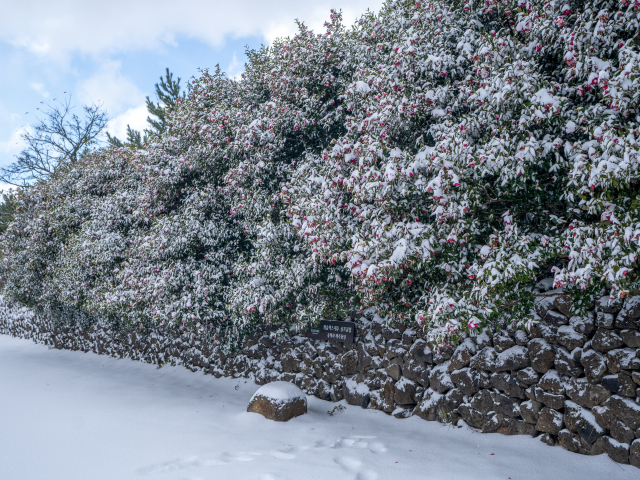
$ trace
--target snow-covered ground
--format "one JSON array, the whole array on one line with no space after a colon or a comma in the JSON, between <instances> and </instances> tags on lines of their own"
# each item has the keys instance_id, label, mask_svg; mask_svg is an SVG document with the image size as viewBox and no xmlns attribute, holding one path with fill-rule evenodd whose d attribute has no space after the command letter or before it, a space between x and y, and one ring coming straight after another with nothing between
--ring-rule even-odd
<instances>
[{"instance_id":1,"label":"snow-covered ground","mask_svg":"<svg viewBox=\"0 0 640 480\"><path fill-rule=\"evenodd\" d=\"M614 463L607 456L585 457L547 446L529 437L509 437L497 434L484 435L466 428L456 428L414 418L399 421L380 412L349 406L330 417L326 412L337 405L308 397L309 413L285 423L271 422L245 409L257 386L244 380L218 379L178 367L157 369L151 365L79 352L51 350L28 341L0 335L0 478L4 480L101 480L150 479L171 480L202 479L264 480L287 479L447 479L639 479L639 469Z\"/></svg>"}]
</instances>

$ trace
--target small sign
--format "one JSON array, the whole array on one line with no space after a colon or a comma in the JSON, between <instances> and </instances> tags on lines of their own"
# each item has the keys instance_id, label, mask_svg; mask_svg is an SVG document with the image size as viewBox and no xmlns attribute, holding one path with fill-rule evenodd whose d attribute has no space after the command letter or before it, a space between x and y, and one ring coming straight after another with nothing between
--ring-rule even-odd
<instances>
[{"instance_id":1,"label":"small sign","mask_svg":"<svg viewBox=\"0 0 640 480\"><path fill-rule=\"evenodd\" d=\"M355 335L355 323L351 322L335 321L321 320L318 326L312 326L309 328L307 336L312 339L346 343L353 343Z\"/></svg>"}]
</instances>

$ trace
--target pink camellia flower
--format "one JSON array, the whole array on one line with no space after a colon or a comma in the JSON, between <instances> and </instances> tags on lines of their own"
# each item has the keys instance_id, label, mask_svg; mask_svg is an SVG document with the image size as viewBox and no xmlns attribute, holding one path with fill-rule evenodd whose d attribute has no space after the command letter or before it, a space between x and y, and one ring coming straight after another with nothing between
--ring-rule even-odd
<instances>
[{"instance_id":1,"label":"pink camellia flower","mask_svg":"<svg viewBox=\"0 0 640 480\"><path fill-rule=\"evenodd\" d=\"M538 44L536 46L536 52L540 52L541 48L541 46L542 45Z\"/></svg>"},{"instance_id":2,"label":"pink camellia flower","mask_svg":"<svg viewBox=\"0 0 640 480\"><path fill-rule=\"evenodd\" d=\"M564 18L561 16L560 16L556 18L555 21L558 27L562 27L564 24Z\"/></svg>"},{"instance_id":3,"label":"pink camellia flower","mask_svg":"<svg viewBox=\"0 0 640 480\"><path fill-rule=\"evenodd\" d=\"M446 71L442 71L440 75L442 76L440 77L445 77L447 76L447 72Z\"/></svg>"}]
</instances>

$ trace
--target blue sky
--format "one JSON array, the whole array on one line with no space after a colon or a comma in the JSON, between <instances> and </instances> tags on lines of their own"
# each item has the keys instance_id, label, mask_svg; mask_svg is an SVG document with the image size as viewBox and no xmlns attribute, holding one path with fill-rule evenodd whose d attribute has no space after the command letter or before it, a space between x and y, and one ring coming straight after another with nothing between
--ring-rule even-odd
<instances>
[{"instance_id":1,"label":"blue sky","mask_svg":"<svg viewBox=\"0 0 640 480\"><path fill-rule=\"evenodd\" d=\"M272 0L268 1L172 0L112 0L108 3L89 0L23 0L4 5L0 23L0 93L0 166L11 163L22 148L20 133L37 119L34 115L42 104L71 94L74 105L101 102L111 118L109 129L111 133L122 136L128 123L137 128L144 127L146 117L145 96L154 96L154 85L168 66L184 83L201 68L213 68L217 64L230 75L236 75L243 70L245 45L256 49L262 44L268 44L276 37L294 34L296 17L319 32L332 7L342 9L347 25L368 9L379 10L383 0Z\"/></svg>"}]
</instances>

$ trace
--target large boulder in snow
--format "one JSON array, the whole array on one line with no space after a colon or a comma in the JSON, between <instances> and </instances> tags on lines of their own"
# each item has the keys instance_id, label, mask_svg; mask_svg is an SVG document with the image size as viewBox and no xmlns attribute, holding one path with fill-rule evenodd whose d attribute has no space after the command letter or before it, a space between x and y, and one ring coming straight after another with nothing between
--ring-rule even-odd
<instances>
[{"instance_id":1,"label":"large boulder in snow","mask_svg":"<svg viewBox=\"0 0 640 480\"><path fill-rule=\"evenodd\" d=\"M289 382L277 381L265 385L258 389L252 397L246 411L262 414L265 418L277 421L287 421L294 417L307 413L307 401L306 396L302 390L295 385Z\"/></svg>"}]
</instances>

